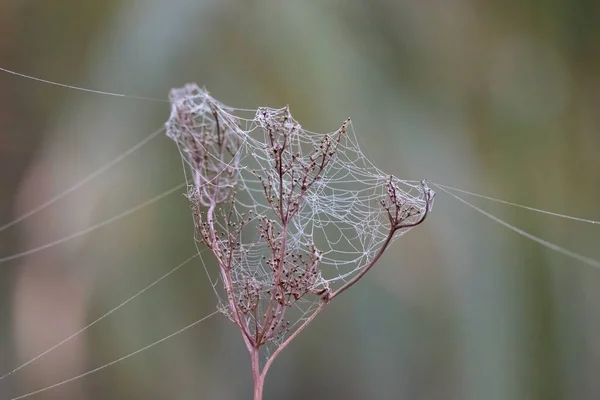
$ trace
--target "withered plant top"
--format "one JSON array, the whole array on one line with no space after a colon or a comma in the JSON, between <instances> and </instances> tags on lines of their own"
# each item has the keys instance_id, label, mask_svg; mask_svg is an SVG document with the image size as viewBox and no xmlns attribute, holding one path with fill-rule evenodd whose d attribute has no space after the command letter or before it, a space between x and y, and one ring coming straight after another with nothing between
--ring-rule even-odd
<instances>
[{"instance_id":1,"label":"withered plant top","mask_svg":"<svg viewBox=\"0 0 600 400\"><path fill-rule=\"evenodd\" d=\"M177 144L188 167L189 197L195 224L197 242L211 250L218 264L217 272L206 269L221 300L220 308L240 329L245 342L252 356L265 346L268 350L264 374L274 357L327 303L358 281L375 263L392 241L423 221L432 206L433 194L423 182L402 181L377 169L360 151L349 118L334 132L323 135L305 131L291 115L289 109L260 108L253 114L223 106L194 84L171 92L172 112L167 125L167 133Z\"/></svg>"}]
</instances>

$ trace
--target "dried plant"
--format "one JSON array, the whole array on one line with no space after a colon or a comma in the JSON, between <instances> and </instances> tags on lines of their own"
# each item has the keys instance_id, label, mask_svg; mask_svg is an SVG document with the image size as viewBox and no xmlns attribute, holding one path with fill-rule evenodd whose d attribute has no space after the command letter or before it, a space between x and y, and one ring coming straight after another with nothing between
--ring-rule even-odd
<instances>
[{"instance_id":1,"label":"dried plant","mask_svg":"<svg viewBox=\"0 0 600 400\"><path fill-rule=\"evenodd\" d=\"M360 152L348 118L336 132L321 135L305 131L292 117L288 107L280 109L260 108L253 114L244 119L244 111L225 107L194 84L171 91L172 113L167 125L167 133L178 145L191 174L188 196L193 214L197 241L211 250L218 264L218 277L210 280L221 299L220 310L238 327L251 358L255 400L262 399L265 376L274 359L316 316L328 303L360 280L375 264L394 239L424 221L432 206L434 193L422 182L401 181L380 171Z\"/></svg>"}]
</instances>

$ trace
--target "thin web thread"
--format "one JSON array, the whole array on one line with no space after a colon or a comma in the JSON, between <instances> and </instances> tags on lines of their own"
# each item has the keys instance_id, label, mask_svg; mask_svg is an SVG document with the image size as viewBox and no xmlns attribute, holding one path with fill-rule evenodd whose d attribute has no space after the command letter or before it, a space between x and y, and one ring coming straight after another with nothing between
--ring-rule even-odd
<instances>
[{"instance_id":1,"label":"thin web thread","mask_svg":"<svg viewBox=\"0 0 600 400\"><path fill-rule=\"evenodd\" d=\"M432 184L464 204L474 209L485 216L513 231L521 235L563 255L571 258L593 267L600 268L600 262L594 259L578 254L546 240L540 238L512 225L497 217L487 212L445 189L444 187Z\"/></svg>"},{"instance_id":2,"label":"thin web thread","mask_svg":"<svg viewBox=\"0 0 600 400\"><path fill-rule=\"evenodd\" d=\"M79 330L64 339L36 356L1 376L0 377L0 381L22 369L41 358L73 339L82 333L106 318L153 287L177 271L193 259L199 256L196 254L186 260L139 291L135 294L119 304Z\"/></svg>"},{"instance_id":3,"label":"thin web thread","mask_svg":"<svg viewBox=\"0 0 600 400\"><path fill-rule=\"evenodd\" d=\"M187 185L185 182L179 184L172 188L156 196L106 220L62 238L34 248L11 255L0 258L0 264L27 256L47 249L85 235L128 216L168 196L185 187Z\"/></svg>"},{"instance_id":4,"label":"thin web thread","mask_svg":"<svg viewBox=\"0 0 600 400\"><path fill-rule=\"evenodd\" d=\"M55 388L66 384L100 371L134 356L174 337L197 325L202 322L219 313L219 311L216 311L168 335L137 350L103 365L73 377L34 391L9 399L10 400L17 400L26 398Z\"/></svg>"},{"instance_id":5,"label":"thin web thread","mask_svg":"<svg viewBox=\"0 0 600 400\"><path fill-rule=\"evenodd\" d=\"M91 89L70 85L65 84L36 77L24 74L3 68L0 67L0 71L1 71L17 76L35 81L60 87L66 88L79 91L103 95L117 97L146 101L168 103L168 100L139 96L129 95L112 92L103 91Z\"/></svg>"},{"instance_id":6,"label":"thin web thread","mask_svg":"<svg viewBox=\"0 0 600 400\"><path fill-rule=\"evenodd\" d=\"M504 200L499 199L484 195L471 192L465 190L450 186L434 183L438 187L442 187L449 190L455 191L499 203L532 211L544 214L567 219L582 222L593 224L600 224L600 221L572 216L543 210Z\"/></svg>"},{"instance_id":7,"label":"thin web thread","mask_svg":"<svg viewBox=\"0 0 600 400\"><path fill-rule=\"evenodd\" d=\"M160 134L164 131L164 126L151 134L136 144L96 170L61 193L56 195L40 205L10 222L0 227L0 232L1 232L31 216L53 204L84 185L105 172L135 152Z\"/></svg>"}]
</instances>

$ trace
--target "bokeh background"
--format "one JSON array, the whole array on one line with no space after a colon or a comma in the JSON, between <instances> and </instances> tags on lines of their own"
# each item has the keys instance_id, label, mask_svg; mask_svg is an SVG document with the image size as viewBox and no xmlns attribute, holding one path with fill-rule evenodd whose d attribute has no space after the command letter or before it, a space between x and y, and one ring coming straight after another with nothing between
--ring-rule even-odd
<instances>
[{"instance_id":1,"label":"bokeh background","mask_svg":"<svg viewBox=\"0 0 600 400\"><path fill-rule=\"evenodd\" d=\"M594 0L514 1L391 1L225 1L159 0L57 1L7 0L0 2L0 67L60 82L114 92L166 99L170 88L197 81L225 104L247 108L290 105L295 117L309 130L329 132L350 115L365 151L379 167L402 178L430 180L558 212L600 219L600 112L600 6ZM327 308L276 361L267 379L265 399L442 399L447 400L600 399L600 272L524 239L440 192L428 222L396 242L368 277ZM38 253L0 265L0 375L75 332L195 253L192 223L186 199L177 193L102 229ZM154 131L168 118L169 104L83 93L0 73L0 224L11 221L75 183ZM177 337L114 366L31 398L40 399L249 399L252 394L249 359L235 326L217 315ZM60 349L0 381L0 398L8 399L77 375L135 350L215 310L216 300L199 262L193 262ZM0 256L7 256L63 237L107 219L183 181L178 151L167 138L161 137L53 206L0 233ZM599 228L472 199L486 210L534 234L589 257L600 259Z\"/></svg>"}]
</instances>

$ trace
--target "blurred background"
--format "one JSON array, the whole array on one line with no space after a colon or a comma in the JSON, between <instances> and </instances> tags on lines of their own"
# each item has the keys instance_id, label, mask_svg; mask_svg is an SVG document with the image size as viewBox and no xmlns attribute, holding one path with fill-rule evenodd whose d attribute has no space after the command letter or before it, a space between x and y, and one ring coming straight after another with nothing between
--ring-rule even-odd
<instances>
[{"instance_id":1,"label":"blurred background","mask_svg":"<svg viewBox=\"0 0 600 400\"><path fill-rule=\"evenodd\" d=\"M427 179L536 207L598 220L600 185L600 6L594 0L514 1L355 1L225 1L161 0L53 1L9 0L0 2L0 67L63 83L166 100L170 88L196 81L224 104L247 108L290 105L294 116L310 131L330 132L350 115L365 152L380 168L405 179ZM522 238L442 193L438 193L433 213L426 223L397 241L367 278L327 308L279 357L267 377L265 399L442 399L447 400L600 399L600 272ZM181 190L119 221L65 243L0 265L0 376L86 325L195 253L191 214ZM79 92L0 73L0 225L7 223L73 185L161 126L169 116L169 105ZM162 344L107 369L32 397L38 399L249 399L253 393L249 359L236 327L219 315ZM215 310L216 298L197 259L61 348L0 381L0 397L6 400L74 376L142 347ZM170 140L161 136L56 204L0 233L0 258L47 243L103 221L170 188L184 180L178 151ZM469 198L488 211L536 235L587 256L600 260L599 227L568 221Z\"/></svg>"}]
</instances>

